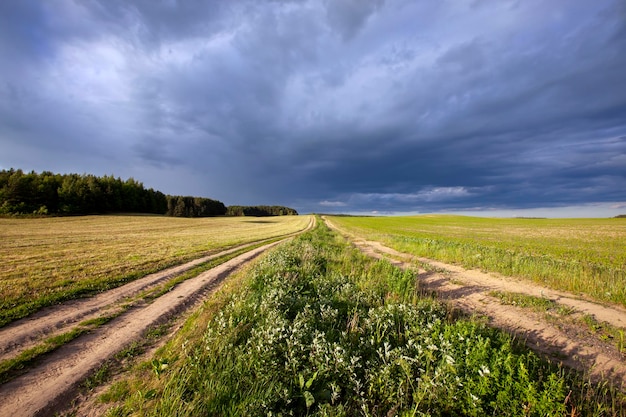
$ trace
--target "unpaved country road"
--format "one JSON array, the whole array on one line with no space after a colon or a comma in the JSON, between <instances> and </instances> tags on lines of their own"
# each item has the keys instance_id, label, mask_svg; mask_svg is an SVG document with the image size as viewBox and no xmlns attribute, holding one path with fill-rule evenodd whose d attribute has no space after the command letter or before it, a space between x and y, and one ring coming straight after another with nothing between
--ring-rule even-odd
<instances>
[{"instance_id":1,"label":"unpaved country road","mask_svg":"<svg viewBox=\"0 0 626 417\"><path fill-rule=\"evenodd\" d=\"M124 285L104 292L89 298L69 301L61 305L47 308L24 319L19 320L0 329L0 360L4 360L38 344L45 338L60 334L67 331L76 326L78 322L92 319L115 313L124 308L125 305L132 304L132 298L144 291L150 290L167 281L199 265L257 244L253 242L235 247L148 275Z\"/></svg>"},{"instance_id":2,"label":"unpaved country road","mask_svg":"<svg viewBox=\"0 0 626 417\"><path fill-rule=\"evenodd\" d=\"M327 225L349 239L364 253L375 258L386 259L402 268L415 268L416 262L428 266L427 270L420 270L418 278L420 287L425 290L435 292L437 296L468 314L486 316L491 325L513 334L521 340L526 342L527 346L554 361L560 362L571 368L586 372L595 381L610 380L626 391L626 358L613 344L603 342L583 327L566 320L547 320L546 315L509 305L504 305L497 299L488 294L493 291L502 291L520 293L547 298L561 305L572 308L580 315L585 314L592 315L597 320L625 330L626 326L626 310L618 306L606 306L565 293L539 286L533 283L496 274L466 269L461 267L401 253L378 242L368 241L353 235L324 218Z\"/></svg>"},{"instance_id":3,"label":"unpaved country road","mask_svg":"<svg viewBox=\"0 0 626 417\"><path fill-rule=\"evenodd\" d=\"M279 244L282 240L253 249L199 275L184 281L150 303L138 303L108 323L59 348L26 373L0 386L0 417L11 416L50 416L64 406L73 396L78 384L108 359L131 343L140 339L148 328L164 322L185 310L197 300L211 291L228 275L266 250ZM48 327L63 327L64 323L85 319L103 308L108 308L122 299L211 259L241 249L241 246L151 275L87 300L72 302L41 314L36 318L24 319L2 329L0 333L0 348L7 350L16 345L25 346L32 340L40 339L42 334L49 333ZM314 218L305 230L314 227ZM14 339L9 340L7 334L12 334Z\"/></svg>"}]
</instances>

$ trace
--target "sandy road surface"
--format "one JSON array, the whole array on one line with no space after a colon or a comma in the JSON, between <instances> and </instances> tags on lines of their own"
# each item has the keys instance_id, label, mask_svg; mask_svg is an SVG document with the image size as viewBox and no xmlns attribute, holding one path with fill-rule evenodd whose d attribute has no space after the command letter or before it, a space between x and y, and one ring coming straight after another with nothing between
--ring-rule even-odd
<instances>
[{"instance_id":1,"label":"sandy road surface","mask_svg":"<svg viewBox=\"0 0 626 417\"><path fill-rule=\"evenodd\" d=\"M328 226L345 236L367 255L382 259L387 259L401 268L415 268L416 262L428 266L427 270L421 269L418 276L420 288L430 292L435 292L437 296L470 315L477 314L488 318L490 324L515 335L526 343L530 348L551 359L572 368L587 372L595 380L611 380L626 391L626 357L618 352L615 346L600 340L583 327L566 320L558 321L547 319L546 315L509 305L502 305L498 299L488 295L491 291L503 291L527 294L538 297L545 297L559 304L570 307L580 314L588 314L593 316L599 321L605 322L619 328L626 329L626 310L618 306L606 306L566 293L553 290L525 281L490 273L467 269L457 266L422 258L399 252L378 242L368 241L353 235L324 219Z\"/></svg>"},{"instance_id":2,"label":"sandy road surface","mask_svg":"<svg viewBox=\"0 0 626 417\"><path fill-rule=\"evenodd\" d=\"M197 300L211 292L228 275L266 250L283 242L279 241L253 249L199 275L184 281L150 303L138 302L125 312L108 323L59 348L26 373L0 386L0 417L11 416L48 416L65 407L70 399L74 396L77 385L112 356L133 342L139 340L150 327L164 322L192 306ZM33 317L21 320L0 330L0 349L5 357L10 350L21 349L67 325L102 314L102 310L113 310L120 307L123 300L146 289L151 288L200 264L244 248L252 243L234 248L157 273L88 299L71 302L39 313ZM314 218L305 230L314 227Z\"/></svg>"},{"instance_id":3,"label":"sandy road surface","mask_svg":"<svg viewBox=\"0 0 626 417\"><path fill-rule=\"evenodd\" d=\"M248 252L178 285L170 291L146 306L133 309L93 332L63 346L43 361L41 365L21 376L5 384L0 387L0 416L18 416L51 415L67 398L78 382L84 379L90 371L98 367L109 357L133 341L138 340L146 329L165 320L169 317L180 312L198 296L243 264L278 243L272 243Z\"/></svg>"},{"instance_id":4,"label":"sandy road surface","mask_svg":"<svg viewBox=\"0 0 626 417\"><path fill-rule=\"evenodd\" d=\"M61 305L47 308L33 315L0 328L0 360L7 359L39 343L44 339L67 331L76 326L79 322L113 314L124 308L124 305L132 304L132 298L143 291L151 289L197 266L215 259L255 245L257 241L235 247L151 274L118 287L89 298L69 301Z\"/></svg>"}]
</instances>

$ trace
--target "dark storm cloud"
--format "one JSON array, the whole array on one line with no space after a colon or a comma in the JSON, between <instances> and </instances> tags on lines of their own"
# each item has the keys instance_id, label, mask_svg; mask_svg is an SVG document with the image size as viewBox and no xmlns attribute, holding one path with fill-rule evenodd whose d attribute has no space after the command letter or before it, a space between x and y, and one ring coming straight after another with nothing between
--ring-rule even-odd
<instances>
[{"instance_id":1,"label":"dark storm cloud","mask_svg":"<svg viewBox=\"0 0 626 417\"><path fill-rule=\"evenodd\" d=\"M304 211L383 211L394 212L571 206L626 202L626 94L626 8L621 1L498 1L420 2L397 0L236 1L85 1L34 2L11 0L0 3L0 68L0 166L132 176L166 192L211 196L232 204L288 204Z\"/></svg>"}]
</instances>

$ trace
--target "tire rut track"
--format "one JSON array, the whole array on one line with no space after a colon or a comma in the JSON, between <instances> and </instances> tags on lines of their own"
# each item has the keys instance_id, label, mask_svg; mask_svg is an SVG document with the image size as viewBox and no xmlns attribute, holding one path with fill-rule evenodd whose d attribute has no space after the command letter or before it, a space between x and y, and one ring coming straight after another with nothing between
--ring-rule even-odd
<instances>
[{"instance_id":1,"label":"tire rut track","mask_svg":"<svg viewBox=\"0 0 626 417\"><path fill-rule=\"evenodd\" d=\"M200 265L260 243L263 241L241 245L213 254L202 257L146 276L88 298L72 300L57 306L46 308L26 318L18 320L0 329L0 361L8 359L31 347L35 346L47 337L51 337L73 329L79 326L79 322L99 318L109 314L115 314L116 310L124 309L123 305L142 292L151 290L167 282Z\"/></svg>"},{"instance_id":2,"label":"tire rut track","mask_svg":"<svg viewBox=\"0 0 626 417\"><path fill-rule=\"evenodd\" d=\"M517 337L531 349L555 362L559 362L570 368L585 372L595 381L609 380L626 391L626 358L611 344L602 342L579 326L571 325L565 322L557 324L547 321L544 315L518 307L504 304L488 294L495 290L521 293L538 297L545 297L559 304L574 308L580 314L589 314L600 320L622 329L626 329L626 310L618 306L606 306L567 293L546 288L533 283L491 273L486 273L415 256L397 251L378 242L364 240L336 226L326 218L323 218L327 225L348 239L366 255L380 259L384 259L403 269L415 268L416 263L426 265L428 269L419 269L418 281L421 288L434 293L441 299L469 315L481 315L488 318L490 325L501 329Z\"/></svg>"},{"instance_id":3,"label":"tire rut track","mask_svg":"<svg viewBox=\"0 0 626 417\"><path fill-rule=\"evenodd\" d=\"M313 217L308 226L303 230L286 235L280 240L252 249L192 278L185 280L149 303L137 304L109 322L60 347L39 360L37 365L18 377L0 385L0 416L50 416L64 408L75 395L77 387L87 376L115 354L132 343L141 339L148 329L162 323L194 306L198 300L214 291L226 277L265 251L296 235L311 229L316 225ZM47 334L45 328L49 326L63 327L66 322L75 324L99 309L110 307L131 294L135 294L164 282L210 260L226 255L259 243L253 242L195 260L137 280L90 299L75 301L41 312L30 318L20 320L0 330L0 340L7 346L6 335L10 334L8 328L25 341L36 339L41 336L29 336L29 325L31 332ZM77 304L84 309L76 312Z\"/></svg>"},{"instance_id":4,"label":"tire rut track","mask_svg":"<svg viewBox=\"0 0 626 417\"><path fill-rule=\"evenodd\" d=\"M107 359L134 341L139 340L147 328L161 323L176 314L180 313L206 290L214 287L232 272L264 251L280 243L275 242L245 253L195 277L182 282L170 291L145 306L134 308L103 326L61 347L41 361L40 365L24 374L0 386L0 415L43 415L51 415L66 402L80 381L87 377L90 372L98 367Z\"/></svg>"}]
</instances>

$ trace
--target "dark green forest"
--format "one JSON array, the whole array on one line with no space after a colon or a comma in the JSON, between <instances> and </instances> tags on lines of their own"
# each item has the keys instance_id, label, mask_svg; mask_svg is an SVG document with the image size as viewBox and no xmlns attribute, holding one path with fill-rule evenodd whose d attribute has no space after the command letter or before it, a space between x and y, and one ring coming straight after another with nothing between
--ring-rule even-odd
<instances>
[{"instance_id":1,"label":"dark green forest","mask_svg":"<svg viewBox=\"0 0 626 417\"><path fill-rule=\"evenodd\" d=\"M167 208L166 215L177 217L205 217L221 215L225 215L227 210L226 206L220 201L205 198L186 196L171 196L167 195Z\"/></svg>"},{"instance_id":2,"label":"dark green forest","mask_svg":"<svg viewBox=\"0 0 626 417\"><path fill-rule=\"evenodd\" d=\"M132 178L125 180L111 176L99 177L87 174L57 174L46 171L39 173L32 171L26 174L20 169L0 170L0 215L77 215L111 213L149 213L180 217L201 217L231 215L265 216L282 215L298 215L294 209L278 206L257 206L228 208L220 201L199 197L167 195L151 188L147 189L139 182Z\"/></svg>"},{"instance_id":3,"label":"dark green forest","mask_svg":"<svg viewBox=\"0 0 626 417\"><path fill-rule=\"evenodd\" d=\"M21 169L0 170L0 214L42 214L69 215L113 212L146 213L164 214L167 210L167 196L161 192L150 189L145 189L142 183L131 178L124 181L112 176L97 177L93 175L65 174L56 174L46 171L39 173L34 172L24 173Z\"/></svg>"},{"instance_id":4,"label":"dark green forest","mask_svg":"<svg viewBox=\"0 0 626 417\"><path fill-rule=\"evenodd\" d=\"M260 206L229 206L227 209L227 216L270 216L293 215L298 215L298 212L294 209L286 207L280 206L267 206L264 205Z\"/></svg>"}]
</instances>

